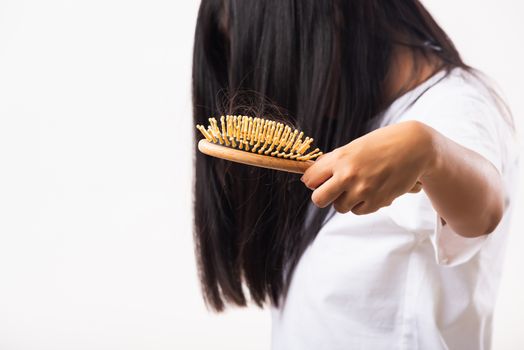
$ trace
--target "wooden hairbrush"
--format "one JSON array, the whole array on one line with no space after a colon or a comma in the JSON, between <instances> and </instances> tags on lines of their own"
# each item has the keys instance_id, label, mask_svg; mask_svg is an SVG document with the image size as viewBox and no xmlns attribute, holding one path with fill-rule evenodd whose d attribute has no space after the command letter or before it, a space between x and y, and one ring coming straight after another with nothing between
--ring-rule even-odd
<instances>
[{"instance_id":1,"label":"wooden hairbrush","mask_svg":"<svg viewBox=\"0 0 524 350\"><path fill-rule=\"evenodd\" d=\"M209 118L209 124L207 128L199 124L195 127L206 137L198 142L198 149L203 153L215 157L249 165L289 172L302 174L315 162L312 160L323 154L318 148L306 153L314 140L309 137L302 139L304 133L281 123L261 118L254 118L246 116L228 116L220 118L220 128L215 118ZM409 192L413 193L421 191L422 185L418 180Z\"/></svg>"},{"instance_id":2,"label":"wooden hairbrush","mask_svg":"<svg viewBox=\"0 0 524 350\"><path fill-rule=\"evenodd\" d=\"M195 127L206 137L198 142L198 149L205 154L239 163L295 173L302 173L314 163L313 159L323 154L318 148L306 153L314 140L308 136L303 139L304 133L278 122L266 119L243 116L232 116L228 115L220 117L220 128L215 118L209 118L209 124L207 128L199 124Z\"/></svg>"}]
</instances>

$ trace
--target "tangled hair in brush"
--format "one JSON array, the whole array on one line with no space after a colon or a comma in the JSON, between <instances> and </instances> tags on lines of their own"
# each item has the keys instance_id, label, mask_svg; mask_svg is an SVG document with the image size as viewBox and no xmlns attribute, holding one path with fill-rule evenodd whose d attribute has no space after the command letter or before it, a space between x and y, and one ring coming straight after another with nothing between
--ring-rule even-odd
<instances>
[{"instance_id":1,"label":"tangled hair in brush","mask_svg":"<svg viewBox=\"0 0 524 350\"><path fill-rule=\"evenodd\" d=\"M419 57L436 57L444 64L438 69L467 68L451 41L418 0L203 0L199 11L195 35L193 63L193 124L206 124L207 118L230 114L277 119L299 128L315 139L317 147L326 152L346 144L370 130L370 120L386 108L393 100L386 100L383 86L392 61L393 45L409 46ZM260 306L269 303L278 306L285 296L294 269L304 251L313 240L328 217L329 208L321 209L309 206L310 192L299 180L298 175L236 164L199 153L196 146L201 134L195 129L194 235L195 250L204 298L211 310L222 311L227 303L243 306L251 301Z\"/></svg>"}]
</instances>

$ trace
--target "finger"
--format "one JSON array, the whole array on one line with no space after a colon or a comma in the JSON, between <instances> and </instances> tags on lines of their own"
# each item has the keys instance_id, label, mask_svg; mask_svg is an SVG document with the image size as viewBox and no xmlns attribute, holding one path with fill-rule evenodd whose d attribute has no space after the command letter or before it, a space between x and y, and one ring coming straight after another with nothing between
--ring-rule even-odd
<instances>
[{"instance_id":1,"label":"finger","mask_svg":"<svg viewBox=\"0 0 524 350\"><path fill-rule=\"evenodd\" d=\"M337 212L342 213L346 213L352 210L352 208L359 204L360 203L362 203L361 199L357 198L353 193L346 191L345 190L333 203L334 208Z\"/></svg>"},{"instance_id":2,"label":"finger","mask_svg":"<svg viewBox=\"0 0 524 350\"><path fill-rule=\"evenodd\" d=\"M422 184L421 183L417 181L415 185L413 186L411 190L407 191L410 193L416 193L420 192L422 188Z\"/></svg>"},{"instance_id":3,"label":"finger","mask_svg":"<svg viewBox=\"0 0 524 350\"><path fill-rule=\"evenodd\" d=\"M365 201L359 203L351 209L351 212L357 215L363 215L372 213L378 211L381 207L380 205L376 205L371 201Z\"/></svg>"},{"instance_id":4,"label":"finger","mask_svg":"<svg viewBox=\"0 0 524 350\"><path fill-rule=\"evenodd\" d=\"M301 178L301 180L307 187L311 189L315 189L321 185L333 175L333 171L332 167L330 163L330 159L329 154L324 154L317 159L305 172Z\"/></svg>"},{"instance_id":5,"label":"finger","mask_svg":"<svg viewBox=\"0 0 524 350\"><path fill-rule=\"evenodd\" d=\"M354 214L359 215L369 214L375 212L384 207L390 206L396 197L392 196L389 196L377 198L377 196L372 196L354 206L351 210Z\"/></svg>"},{"instance_id":6,"label":"finger","mask_svg":"<svg viewBox=\"0 0 524 350\"><path fill-rule=\"evenodd\" d=\"M344 189L340 180L333 176L330 178L319 187L314 190L312 194L311 198L314 204L318 207L323 208L327 206L340 196Z\"/></svg>"}]
</instances>

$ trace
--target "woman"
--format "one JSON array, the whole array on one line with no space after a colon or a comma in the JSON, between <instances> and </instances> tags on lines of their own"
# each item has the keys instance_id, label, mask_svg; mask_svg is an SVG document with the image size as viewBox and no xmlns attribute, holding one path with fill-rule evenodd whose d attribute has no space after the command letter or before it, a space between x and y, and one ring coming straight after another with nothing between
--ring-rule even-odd
<instances>
[{"instance_id":1,"label":"woman","mask_svg":"<svg viewBox=\"0 0 524 350\"><path fill-rule=\"evenodd\" d=\"M452 42L417 0L380 1L376 0L204 0L201 5L195 36L193 75L194 123L204 124L208 117L229 113L284 119L316 139L316 146L326 152L302 176L235 164L196 153L195 172L195 242L204 296L209 307L221 312L227 303L244 306L249 300L260 306L269 305L272 311L272 348L282 349L486 349L490 347L492 313L513 201L517 157L513 143L512 122L494 93L460 57ZM423 191L408 193L418 181Z\"/></svg>"}]
</instances>

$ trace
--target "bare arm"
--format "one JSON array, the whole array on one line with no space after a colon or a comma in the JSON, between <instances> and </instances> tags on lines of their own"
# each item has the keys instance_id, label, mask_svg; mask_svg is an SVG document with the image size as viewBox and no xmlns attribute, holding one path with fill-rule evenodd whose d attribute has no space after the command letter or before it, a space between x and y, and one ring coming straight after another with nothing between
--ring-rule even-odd
<instances>
[{"instance_id":1,"label":"bare arm","mask_svg":"<svg viewBox=\"0 0 524 350\"><path fill-rule=\"evenodd\" d=\"M502 184L500 175L491 163L480 155L461 146L425 124L414 121L407 121L381 128L359 138L320 157L305 173L302 180L308 188L313 189L312 200L319 208L333 203L336 210L342 213L351 211L356 214L367 214L389 205L397 197L409 191L419 181L439 214L453 230L464 237L476 237L492 232L501 219L504 205Z\"/></svg>"},{"instance_id":2,"label":"bare arm","mask_svg":"<svg viewBox=\"0 0 524 350\"><path fill-rule=\"evenodd\" d=\"M428 133L432 145L428 151L434 160L420 179L424 189L438 213L453 230L464 237L474 237L490 233L494 230L502 218L504 207L503 187L501 177L495 167L488 161L477 153L465 148L422 123L421 127Z\"/></svg>"}]
</instances>

